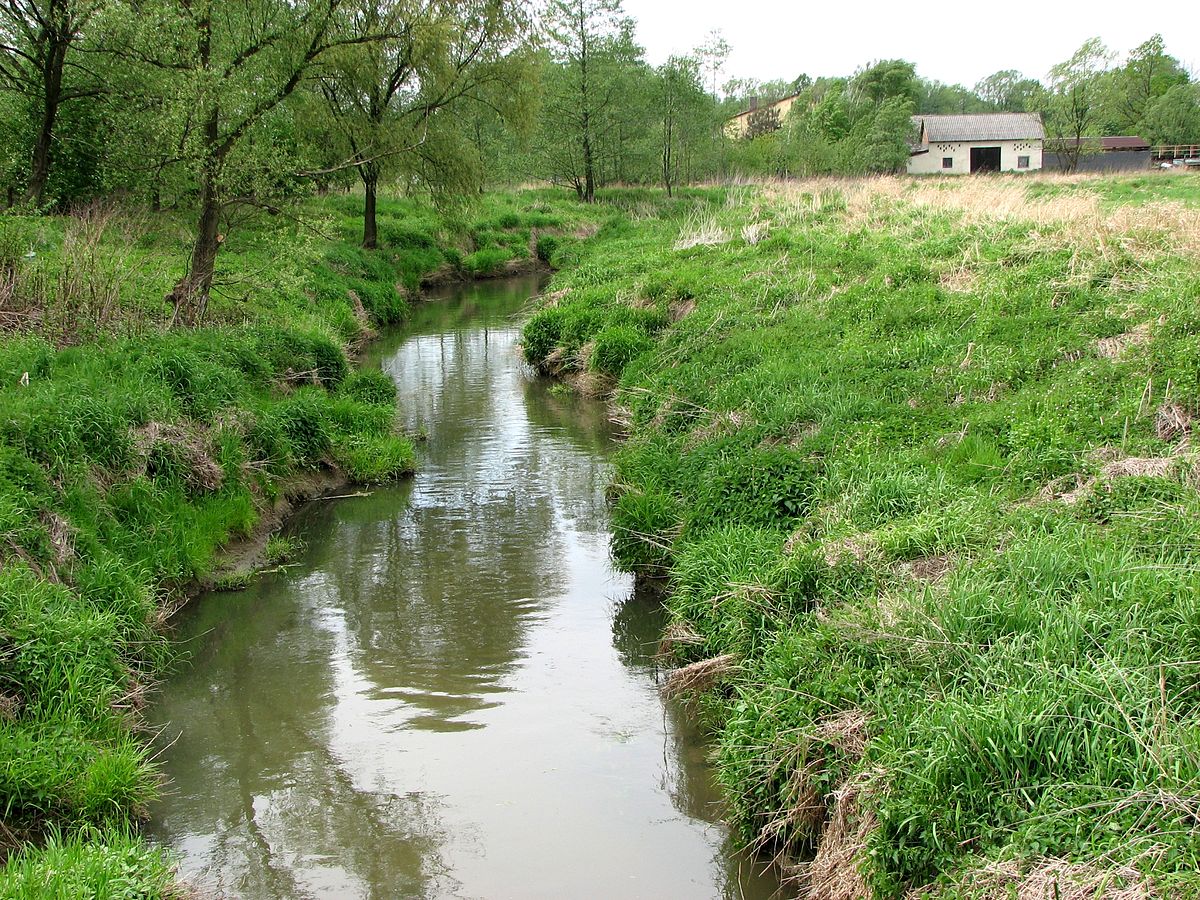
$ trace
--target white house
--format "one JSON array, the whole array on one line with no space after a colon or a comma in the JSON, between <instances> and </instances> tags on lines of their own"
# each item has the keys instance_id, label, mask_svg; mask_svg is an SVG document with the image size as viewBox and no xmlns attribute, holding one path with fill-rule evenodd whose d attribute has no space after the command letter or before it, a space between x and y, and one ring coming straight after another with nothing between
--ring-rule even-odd
<instances>
[{"instance_id":1,"label":"white house","mask_svg":"<svg viewBox=\"0 0 1200 900\"><path fill-rule=\"evenodd\" d=\"M1043 164L1043 145L1045 134L1040 116L1034 113L991 113L954 115L919 115L913 117L914 125L920 128L918 142L912 149L907 168L908 174L966 174L978 172L1021 171L1040 170Z\"/></svg>"}]
</instances>

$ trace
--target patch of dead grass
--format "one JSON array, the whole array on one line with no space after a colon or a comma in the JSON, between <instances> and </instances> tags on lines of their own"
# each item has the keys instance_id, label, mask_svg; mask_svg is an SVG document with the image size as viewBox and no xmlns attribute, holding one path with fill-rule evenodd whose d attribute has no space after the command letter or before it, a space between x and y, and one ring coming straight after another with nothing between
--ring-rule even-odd
<instances>
[{"instance_id":1,"label":"patch of dead grass","mask_svg":"<svg viewBox=\"0 0 1200 900\"><path fill-rule=\"evenodd\" d=\"M926 888L909 892L907 900L934 900L951 892L956 896L959 888L969 886L970 896L979 900L1157 900L1162 897L1151 881L1135 869L1121 866L1107 867L1084 863L1074 863L1059 859L1042 859L1029 864L1012 861L990 863L970 873L963 884L937 889Z\"/></svg>"},{"instance_id":2,"label":"patch of dead grass","mask_svg":"<svg viewBox=\"0 0 1200 900\"><path fill-rule=\"evenodd\" d=\"M1129 349L1142 346L1149 342L1151 334L1151 324L1147 322L1121 334L1101 339L1095 342L1094 346L1096 354L1102 358L1113 360L1119 360L1124 357Z\"/></svg>"},{"instance_id":3,"label":"patch of dead grass","mask_svg":"<svg viewBox=\"0 0 1200 900\"><path fill-rule=\"evenodd\" d=\"M1039 230L1034 243L1061 243L1097 252L1106 259L1119 254L1143 261L1171 254L1200 258L1200 210L1174 201L1108 206L1097 193L1085 189L1090 176L1067 176L1044 174L1036 177L1002 178L910 179L883 176L857 179L818 178L767 184L763 195L781 207L785 214L804 216L823 207L820 199L835 193L844 200L849 224L869 227L899 208L954 214L967 224L1015 222L1034 224ZM1071 186L1075 189L1040 197L1030 197L1028 187L1037 181Z\"/></svg>"},{"instance_id":4,"label":"patch of dead grass","mask_svg":"<svg viewBox=\"0 0 1200 900\"><path fill-rule=\"evenodd\" d=\"M860 773L838 788L832 795L832 810L817 847L816 855L804 874L807 885L807 896L813 900L860 900L871 895L862 873L868 837L879 826L874 814L860 802L866 788L868 777L865 773Z\"/></svg>"},{"instance_id":5,"label":"patch of dead grass","mask_svg":"<svg viewBox=\"0 0 1200 900\"><path fill-rule=\"evenodd\" d=\"M721 680L738 669L737 658L730 653L688 664L673 671L661 685L660 690L664 697L677 697L692 693L701 693L710 689Z\"/></svg>"}]
</instances>

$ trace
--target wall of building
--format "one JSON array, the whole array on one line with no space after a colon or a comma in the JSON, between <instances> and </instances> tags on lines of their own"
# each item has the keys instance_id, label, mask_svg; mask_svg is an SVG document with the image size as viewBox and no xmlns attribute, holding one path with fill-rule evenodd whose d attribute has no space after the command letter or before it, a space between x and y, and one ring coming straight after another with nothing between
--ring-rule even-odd
<instances>
[{"instance_id":1,"label":"wall of building","mask_svg":"<svg viewBox=\"0 0 1200 900\"><path fill-rule=\"evenodd\" d=\"M1149 170L1152 164L1152 152L1148 150L1144 151L1127 151L1119 150L1099 153L1081 154L1078 161L1077 172L1100 173L1132 172ZM1066 156L1047 151L1044 155L1044 167L1050 171L1062 171L1070 161Z\"/></svg>"},{"instance_id":2,"label":"wall of building","mask_svg":"<svg viewBox=\"0 0 1200 900\"><path fill-rule=\"evenodd\" d=\"M1041 169L1043 165L1042 140L1033 139L1021 141L980 141L976 142L926 143L929 152L910 157L907 170L911 174L949 174L962 175L970 173L971 147L1001 147L1001 171L1031 171ZM1030 156L1028 170L1017 167L1019 156ZM943 168L943 160L946 156L953 159L952 168Z\"/></svg>"},{"instance_id":3,"label":"wall of building","mask_svg":"<svg viewBox=\"0 0 1200 900\"><path fill-rule=\"evenodd\" d=\"M744 136L749 126L750 117L755 110L751 110L743 113L729 120L725 127L725 131L728 136L734 138L739 138ZM774 108L778 113L781 127L797 98L793 96L784 99L772 104L763 104L759 109L765 109Z\"/></svg>"}]
</instances>

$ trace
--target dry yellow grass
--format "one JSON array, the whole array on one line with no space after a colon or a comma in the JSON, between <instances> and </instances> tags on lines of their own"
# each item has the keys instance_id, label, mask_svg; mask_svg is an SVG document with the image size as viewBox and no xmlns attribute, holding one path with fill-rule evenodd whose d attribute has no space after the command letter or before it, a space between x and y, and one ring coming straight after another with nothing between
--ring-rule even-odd
<instances>
[{"instance_id":1,"label":"dry yellow grass","mask_svg":"<svg viewBox=\"0 0 1200 900\"><path fill-rule=\"evenodd\" d=\"M1144 260L1172 253L1200 258L1200 210L1176 202L1166 201L1106 208L1099 195L1086 189L1090 176L1046 175L1019 178L979 177L948 179L915 179L884 177L853 179L820 178L770 183L763 190L786 219L816 214L839 198L844 202L848 220L864 225L880 222L899 207L955 214L970 225L994 222L1025 222L1050 231L1063 243L1105 254L1120 250ZM1036 198L1029 196L1029 187L1037 182L1072 186L1075 190Z\"/></svg>"},{"instance_id":2,"label":"dry yellow grass","mask_svg":"<svg viewBox=\"0 0 1200 900\"><path fill-rule=\"evenodd\" d=\"M1162 896L1142 874L1130 867L1104 867L1055 859L1044 859L1027 868L1011 861L990 863L966 877L971 896L984 900L1156 900ZM962 896L956 891L964 885L955 885L945 890L927 888L909 893L908 900L931 900L940 896Z\"/></svg>"}]
</instances>

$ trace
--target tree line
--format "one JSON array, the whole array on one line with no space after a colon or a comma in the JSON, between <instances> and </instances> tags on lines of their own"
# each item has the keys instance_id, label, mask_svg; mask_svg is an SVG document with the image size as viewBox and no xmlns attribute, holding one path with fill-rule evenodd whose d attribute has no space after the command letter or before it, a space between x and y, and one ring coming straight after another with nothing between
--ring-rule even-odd
<instances>
[{"instance_id":1,"label":"tree line","mask_svg":"<svg viewBox=\"0 0 1200 900\"><path fill-rule=\"evenodd\" d=\"M1200 143L1200 85L1179 61L1168 53L1161 36L1155 35L1120 58L1097 39L1087 40L1070 58L1052 67L1041 82L1014 70L1001 70L981 80L972 89L921 78L912 61L886 60L865 65L851 76L813 79L803 74L792 81L765 82L737 81L726 84L726 102L741 112L756 98L761 110L750 115L746 137L732 149L733 167L760 174L797 175L899 171L904 167L912 139L912 114L966 114L996 112L1032 112L1041 115L1050 145L1064 148L1068 164L1076 163L1088 137L1107 135L1138 135L1152 144ZM796 96L787 117L772 116L769 101Z\"/></svg>"},{"instance_id":2,"label":"tree line","mask_svg":"<svg viewBox=\"0 0 1200 900\"><path fill-rule=\"evenodd\" d=\"M911 61L889 60L868 64L848 77L798 78L788 82L719 81L730 47L717 32L702 46L652 66L618 0L549 0L536 8L525 0L0 0L0 181L7 206L37 212L111 196L194 214L195 238L187 269L170 296L180 322L201 320L223 238L247 215L278 213L304 194L358 186L363 190L363 247L379 243L374 211L381 184L451 202L495 185L537 180L566 186L587 202L607 183L659 184L670 194L679 184L739 174L809 174L900 170L907 158L913 113L1031 110L1042 113L1051 134L1066 138L1103 133L1138 133L1155 142L1200 141L1200 97L1197 85L1156 35L1120 60L1093 39L1039 82L1014 71L997 72L971 89L921 79ZM788 117L753 116L747 139L732 137L724 124L757 96L764 101L796 95Z\"/></svg>"}]
</instances>

